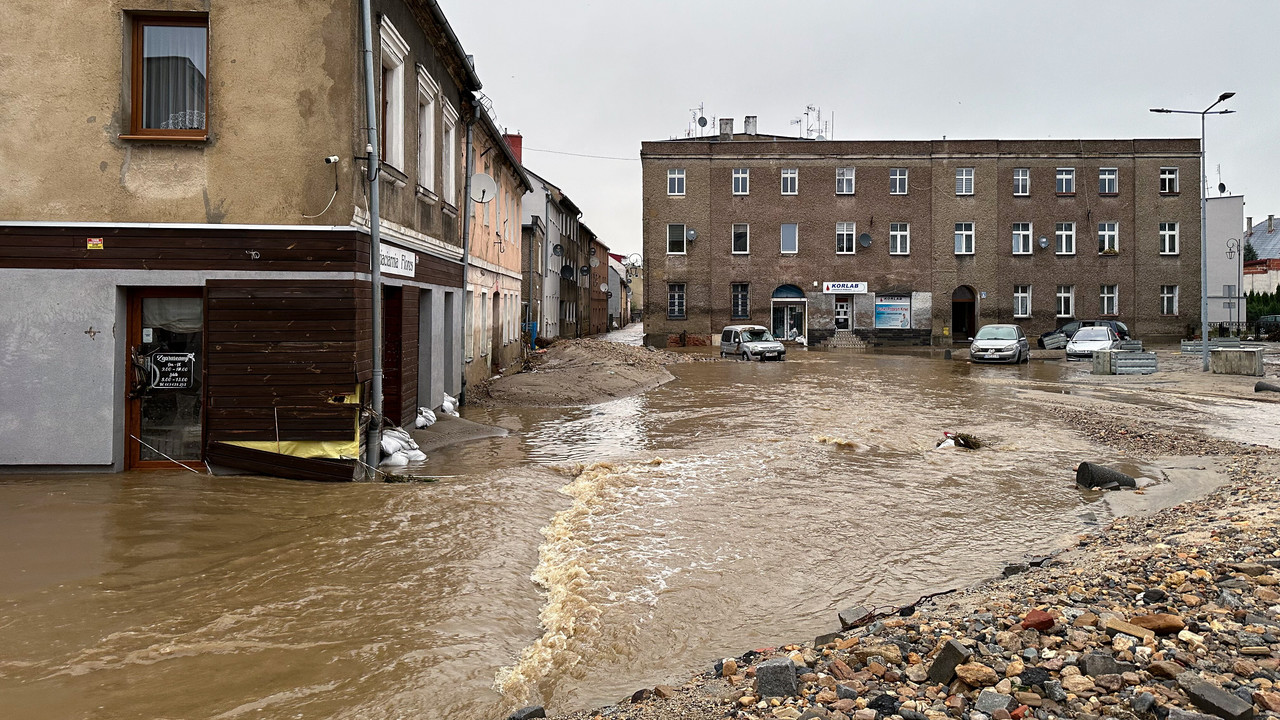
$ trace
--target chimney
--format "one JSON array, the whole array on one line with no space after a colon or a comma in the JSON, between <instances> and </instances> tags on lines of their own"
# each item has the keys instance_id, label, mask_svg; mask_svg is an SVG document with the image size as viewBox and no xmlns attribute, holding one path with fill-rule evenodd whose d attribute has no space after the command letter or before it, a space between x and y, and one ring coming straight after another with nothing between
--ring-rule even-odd
<instances>
[{"instance_id":1,"label":"chimney","mask_svg":"<svg viewBox=\"0 0 1280 720\"><path fill-rule=\"evenodd\" d=\"M744 117L744 133L748 135L758 135L757 126L757 116L749 115Z\"/></svg>"},{"instance_id":2,"label":"chimney","mask_svg":"<svg viewBox=\"0 0 1280 720\"><path fill-rule=\"evenodd\" d=\"M1253 221L1252 217L1247 217L1246 220L1245 232L1246 236L1252 236Z\"/></svg>"},{"instance_id":3,"label":"chimney","mask_svg":"<svg viewBox=\"0 0 1280 720\"><path fill-rule=\"evenodd\" d=\"M1274 232L1274 214L1269 214L1267 224L1267 232L1270 233Z\"/></svg>"},{"instance_id":4,"label":"chimney","mask_svg":"<svg viewBox=\"0 0 1280 720\"><path fill-rule=\"evenodd\" d=\"M503 138L506 143L510 147L518 162L523 163L522 156L522 135L518 133L512 134L508 133L504 133Z\"/></svg>"},{"instance_id":5,"label":"chimney","mask_svg":"<svg viewBox=\"0 0 1280 720\"><path fill-rule=\"evenodd\" d=\"M720 118L719 123L719 138L717 139L724 141L731 140L733 135L734 122L734 118Z\"/></svg>"}]
</instances>

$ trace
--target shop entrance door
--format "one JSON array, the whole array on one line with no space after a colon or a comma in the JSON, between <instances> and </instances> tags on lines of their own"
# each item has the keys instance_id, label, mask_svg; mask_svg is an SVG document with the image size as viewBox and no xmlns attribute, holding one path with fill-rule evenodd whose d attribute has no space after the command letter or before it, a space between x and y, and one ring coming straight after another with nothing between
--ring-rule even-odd
<instances>
[{"instance_id":1,"label":"shop entrance door","mask_svg":"<svg viewBox=\"0 0 1280 720\"><path fill-rule=\"evenodd\" d=\"M955 342L963 342L971 339L976 332L976 300L974 290L968 286L959 286L953 291L952 304L952 335Z\"/></svg>"},{"instance_id":2,"label":"shop entrance door","mask_svg":"<svg viewBox=\"0 0 1280 720\"><path fill-rule=\"evenodd\" d=\"M835 301L835 326L837 330L847 330L851 329L851 305L850 298L846 296L838 296Z\"/></svg>"},{"instance_id":3,"label":"shop entrance door","mask_svg":"<svg viewBox=\"0 0 1280 720\"><path fill-rule=\"evenodd\" d=\"M203 344L203 288L146 288L131 291L128 304L127 365L125 464L127 468L175 468L178 462L200 462L202 458L202 434L204 367Z\"/></svg>"}]
</instances>

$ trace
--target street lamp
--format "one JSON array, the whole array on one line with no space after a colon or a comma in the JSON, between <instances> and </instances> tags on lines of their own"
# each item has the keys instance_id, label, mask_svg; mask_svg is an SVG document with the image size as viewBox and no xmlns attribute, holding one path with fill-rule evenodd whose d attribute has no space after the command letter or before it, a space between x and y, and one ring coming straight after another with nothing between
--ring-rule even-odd
<instances>
[{"instance_id":1,"label":"street lamp","mask_svg":"<svg viewBox=\"0 0 1280 720\"><path fill-rule=\"evenodd\" d=\"M1225 114L1234 113L1233 109L1210 112L1212 108L1234 96L1234 92L1221 93L1217 100L1203 111L1176 110L1164 108L1151 108L1150 112L1161 113L1194 114L1201 116L1201 130L1200 163L1202 172L1201 195L1201 324L1202 356L1202 371L1207 372L1209 368L1208 323L1208 302L1206 205L1207 201L1207 171L1205 167L1205 115L1210 114Z\"/></svg>"},{"instance_id":2,"label":"street lamp","mask_svg":"<svg viewBox=\"0 0 1280 720\"><path fill-rule=\"evenodd\" d=\"M1243 240L1235 238L1229 238L1226 242L1226 255L1229 260L1234 259L1239 255L1240 261L1238 264L1238 279L1233 306L1235 310L1237 331L1242 333L1241 322L1241 305L1243 293L1242 288L1242 267L1244 254L1243 247Z\"/></svg>"}]
</instances>

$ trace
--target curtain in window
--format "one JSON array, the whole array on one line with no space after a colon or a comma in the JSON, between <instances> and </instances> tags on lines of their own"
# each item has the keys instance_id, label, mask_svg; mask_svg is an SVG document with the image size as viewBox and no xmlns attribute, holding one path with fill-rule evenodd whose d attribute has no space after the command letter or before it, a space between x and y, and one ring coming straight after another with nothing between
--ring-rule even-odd
<instances>
[{"instance_id":1,"label":"curtain in window","mask_svg":"<svg viewBox=\"0 0 1280 720\"><path fill-rule=\"evenodd\" d=\"M206 90L207 28L190 26L149 25L143 29L143 127L150 129L205 129L206 109Z\"/></svg>"}]
</instances>

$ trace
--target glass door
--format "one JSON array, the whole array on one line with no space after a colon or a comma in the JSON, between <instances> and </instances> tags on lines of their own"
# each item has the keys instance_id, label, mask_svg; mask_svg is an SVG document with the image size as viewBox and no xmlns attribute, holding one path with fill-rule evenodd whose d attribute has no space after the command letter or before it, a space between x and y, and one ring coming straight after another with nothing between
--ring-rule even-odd
<instances>
[{"instance_id":1,"label":"glass door","mask_svg":"<svg viewBox=\"0 0 1280 720\"><path fill-rule=\"evenodd\" d=\"M838 296L835 302L835 325L837 330L850 330L851 304L849 297L845 296Z\"/></svg>"},{"instance_id":2,"label":"glass door","mask_svg":"<svg viewBox=\"0 0 1280 720\"><path fill-rule=\"evenodd\" d=\"M203 301L201 288L151 288L132 291L129 304L128 363L130 369L126 394L126 466L130 468L172 468L175 461L201 461L202 452L203 370Z\"/></svg>"}]
</instances>

